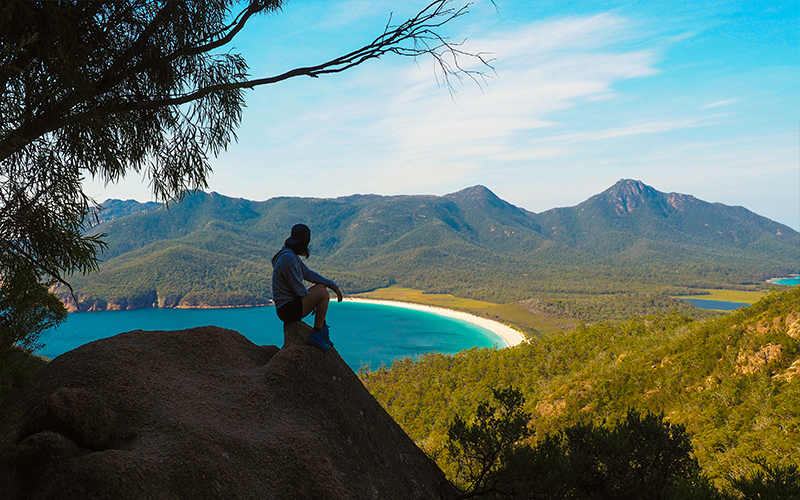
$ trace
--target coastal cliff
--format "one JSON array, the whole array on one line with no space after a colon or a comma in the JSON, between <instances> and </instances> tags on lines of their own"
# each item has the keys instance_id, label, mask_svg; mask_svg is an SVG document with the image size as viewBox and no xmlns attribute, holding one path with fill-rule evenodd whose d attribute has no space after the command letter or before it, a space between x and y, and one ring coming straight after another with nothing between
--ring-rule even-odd
<instances>
[{"instance_id":1,"label":"coastal cliff","mask_svg":"<svg viewBox=\"0 0 800 500\"><path fill-rule=\"evenodd\" d=\"M256 346L237 332L209 326L179 331L135 331L89 343L54 359L38 376L36 383L4 410L15 426L0 439L0 480L9 499L147 498L180 499L186 498L361 499L454 498L454 490L437 466L425 455L380 406L334 349L326 354L303 343L310 328L299 321L286 327L284 346Z\"/></svg>"},{"instance_id":2,"label":"coastal cliff","mask_svg":"<svg viewBox=\"0 0 800 500\"><path fill-rule=\"evenodd\" d=\"M129 298L121 297L106 299L101 299L95 296L80 294L76 294L77 304L71 295L59 295L61 300L68 312L81 312L114 311L154 308L183 309L200 309L267 306L275 304L272 300L245 294L228 293L214 294L190 293L176 302L170 302L158 295L157 291L153 290L146 293L141 293Z\"/></svg>"}]
</instances>

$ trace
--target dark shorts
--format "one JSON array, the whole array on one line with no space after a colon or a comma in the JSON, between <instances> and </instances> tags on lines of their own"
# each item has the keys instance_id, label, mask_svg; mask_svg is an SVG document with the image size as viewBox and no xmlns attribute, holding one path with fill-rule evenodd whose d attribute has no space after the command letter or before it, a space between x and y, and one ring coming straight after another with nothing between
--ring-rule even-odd
<instances>
[{"instance_id":1,"label":"dark shorts","mask_svg":"<svg viewBox=\"0 0 800 500\"><path fill-rule=\"evenodd\" d=\"M277 308L276 311L279 318L284 322L300 321L303 317L303 313L302 296Z\"/></svg>"}]
</instances>

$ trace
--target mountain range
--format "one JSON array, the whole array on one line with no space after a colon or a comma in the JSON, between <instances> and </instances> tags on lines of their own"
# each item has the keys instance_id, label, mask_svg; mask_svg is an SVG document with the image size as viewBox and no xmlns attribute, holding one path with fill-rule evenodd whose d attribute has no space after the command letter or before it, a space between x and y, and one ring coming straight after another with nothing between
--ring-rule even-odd
<instances>
[{"instance_id":1,"label":"mountain range","mask_svg":"<svg viewBox=\"0 0 800 500\"><path fill-rule=\"evenodd\" d=\"M108 246L98 272L69 279L80 300L79 309L119 309L145 307L190 307L263 304L270 300L271 256L280 248L292 225L301 221L312 228L310 267L334 279L348 294L396 284L428 291L499 302L517 301L545 294L628 293L638 291L676 293L698 288L757 286L768 278L795 272L800 261L800 233L741 207L705 202L690 195L661 192L639 181L625 179L576 206L533 213L502 200L484 186L475 186L443 196L397 196L355 195L331 199L280 197L258 202L197 191L165 206L108 199L103 205L99 224L89 232L104 233Z\"/></svg>"}]
</instances>

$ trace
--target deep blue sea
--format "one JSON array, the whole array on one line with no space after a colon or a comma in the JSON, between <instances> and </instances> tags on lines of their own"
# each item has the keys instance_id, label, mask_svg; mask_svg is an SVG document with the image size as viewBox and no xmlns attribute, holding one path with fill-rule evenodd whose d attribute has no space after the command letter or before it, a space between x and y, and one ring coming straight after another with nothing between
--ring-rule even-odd
<instances>
[{"instance_id":1,"label":"deep blue sea","mask_svg":"<svg viewBox=\"0 0 800 500\"><path fill-rule=\"evenodd\" d=\"M414 357L431 351L450 354L474 347L501 347L505 345L500 338L488 330L463 321L426 312L384 305L347 302L337 303L331 302L327 319L336 350L354 371L369 364L374 370L382 364L390 365L397 358ZM133 330L173 330L210 325L236 330L258 345L283 345L283 324L276 316L274 306L213 309L139 309L135 310L71 313L63 324L44 333L40 339L45 345L38 353L51 359L86 343Z\"/></svg>"}]
</instances>

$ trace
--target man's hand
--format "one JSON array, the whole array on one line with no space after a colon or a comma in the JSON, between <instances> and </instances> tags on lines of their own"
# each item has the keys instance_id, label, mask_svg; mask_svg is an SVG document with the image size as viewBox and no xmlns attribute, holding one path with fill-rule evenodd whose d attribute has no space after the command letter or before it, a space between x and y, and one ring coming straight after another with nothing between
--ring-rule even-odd
<instances>
[{"instance_id":1,"label":"man's hand","mask_svg":"<svg viewBox=\"0 0 800 500\"><path fill-rule=\"evenodd\" d=\"M333 287L332 290L336 293L338 302L342 302L343 298L343 296L341 290L337 287Z\"/></svg>"}]
</instances>

